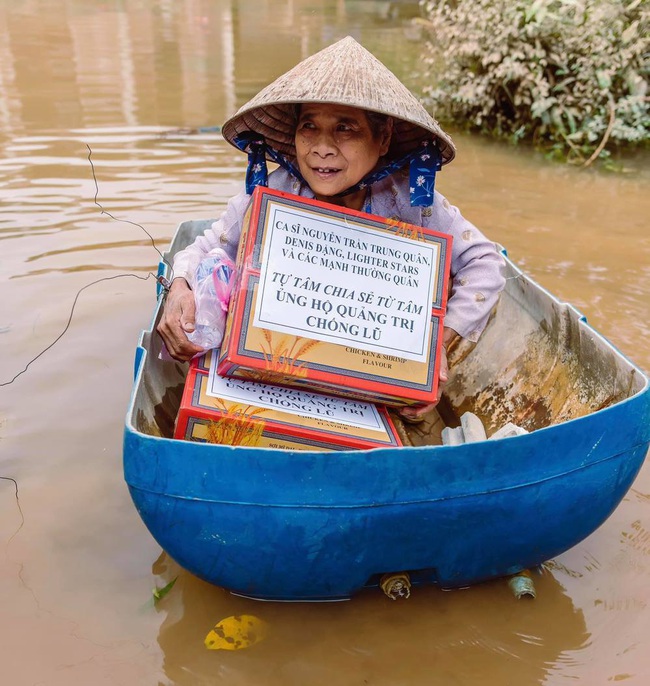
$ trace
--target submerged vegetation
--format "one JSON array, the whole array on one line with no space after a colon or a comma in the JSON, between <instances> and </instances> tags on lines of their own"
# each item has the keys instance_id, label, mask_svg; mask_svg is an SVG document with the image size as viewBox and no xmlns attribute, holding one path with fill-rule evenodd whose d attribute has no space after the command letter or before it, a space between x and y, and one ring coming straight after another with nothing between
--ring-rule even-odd
<instances>
[{"instance_id":1,"label":"submerged vegetation","mask_svg":"<svg viewBox=\"0 0 650 686\"><path fill-rule=\"evenodd\" d=\"M606 161L614 150L647 146L650 136L650 107L648 87L648 71L650 4L645 0L427 0L423 4L429 36L426 46L429 69L440 76L437 84L425 91L437 117L442 121L463 122L466 128L514 141L529 140L555 158L586 165L598 158Z\"/></svg>"}]
</instances>

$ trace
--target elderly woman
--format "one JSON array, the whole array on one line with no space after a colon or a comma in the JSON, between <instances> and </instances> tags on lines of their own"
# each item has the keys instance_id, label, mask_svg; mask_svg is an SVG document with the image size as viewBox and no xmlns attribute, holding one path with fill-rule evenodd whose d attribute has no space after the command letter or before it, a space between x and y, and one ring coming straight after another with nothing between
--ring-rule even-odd
<instances>
[{"instance_id":1,"label":"elderly woman","mask_svg":"<svg viewBox=\"0 0 650 686\"><path fill-rule=\"evenodd\" d=\"M448 371L444 350L456 336L477 341L503 287L502 260L494 245L433 187L436 171L455 156L454 143L403 84L381 63L350 36L308 58L261 91L224 124L223 133L226 140L249 154L246 189L231 199L222 217L201 238L176 256L173 267L174 276L158 331L172 357L185 361L202 351L185 335L194 330L195 303L191 288L195 270L202 258L214 247L222 247L234 258L239 240L243 218L254 186L260 184L283 191L445 232L453 236L451 271L452 285L447 307L440 372L440 391L447 380ZM430 406L402 409L403 416L413 419L422 415ZM276 162L280 167L267 176L266 159Z\"/></svg>"}]
</instances>

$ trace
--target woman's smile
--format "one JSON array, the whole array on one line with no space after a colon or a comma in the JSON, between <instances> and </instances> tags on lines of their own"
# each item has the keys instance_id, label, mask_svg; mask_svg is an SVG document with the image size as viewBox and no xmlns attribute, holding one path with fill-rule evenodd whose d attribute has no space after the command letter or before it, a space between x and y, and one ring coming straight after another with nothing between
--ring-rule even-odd
<instances>
[{"instance_id":1,"label":"woman's smile","mask_svg":"<svg viewBox=\"0 0 650 686\"><path fill-rule=\"evenodd\" d=\"M340 169L336 168L328 167L317 167L313 168L314 172L324 179L328 178L332 178L336 173L340 172Z\"/></svg>"}]
</instances>

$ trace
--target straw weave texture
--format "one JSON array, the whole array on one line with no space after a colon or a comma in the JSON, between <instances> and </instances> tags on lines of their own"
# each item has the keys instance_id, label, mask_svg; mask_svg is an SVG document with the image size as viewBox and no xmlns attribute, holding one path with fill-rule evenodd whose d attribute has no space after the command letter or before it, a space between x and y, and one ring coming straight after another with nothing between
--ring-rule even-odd
<instances>
[{"instance_id":1,"label":"straw weave texture","mask_svg":"<svg viewBox=\"0 0 650 686\"><path fill-rule=\"evenodd\" d=\"M393 140L387 157L396 158L416 148L422 140L437 138L444 163L451 161L456 153L453 142L415 97L389 69L351 37L347 37L302 61L262 90L225 123L222 129L223 136L231 143L236 135L251 130L264 135L268 144L281 153L294 157L295 104L310 102L335 103L391 115L395 120Z\"/></svg>"}]
</instances>

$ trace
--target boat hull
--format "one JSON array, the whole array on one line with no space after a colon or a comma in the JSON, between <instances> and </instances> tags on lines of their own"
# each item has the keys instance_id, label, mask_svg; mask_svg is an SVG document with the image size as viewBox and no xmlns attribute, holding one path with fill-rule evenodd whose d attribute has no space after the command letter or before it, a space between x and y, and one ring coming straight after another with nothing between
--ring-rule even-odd
<instances>
[{"instance_id":1,"label":"boat hull","mask_svg":"<svg viewBox=\"0 0 650 686\"><path fill-rule=\"evenodd\" d=\"M412 492L409 498L379 489L374 503L352 498L347 485L352 478L367 484L369 464L364 458L345 463L346 469L325 470L306 461L273 464L241 455L228 456L212 451L207 460L222 463L216 469L177 450L156 450L155 468L151 456L130 451L126 476L135 505L156 540L179 564L205 580L244 595L263 599L312 600L348 598L366 586L375 584L382 573L408 570L414 583L435 583L447 588L469 585L537 565L568 549L591 533L609 516L629 488L645 456L645 446L610 457L595 456L589 465L556 476L527 475L528 483L490 488L475 467L471 469L477 488L461 493L446 481L458 472L458 452L464 452L469 462L497 462L493 445L488 452L481 446L463 448L448 457L441 448L435 457L430 449L413 450L405 460L375 453L370 460L389 461L394 484L420 478L431 486L423 493ZM313 477L314 471L336 505L316 499L309 503L303 494L292 500L287 491L300 490L299 479ZM232 487L233 472L243 480L258 481L263 472L266 495L250 493L248 503ZM521 452L506 450L502 460L521 460ZM521 449L546 451L544 440ZM435 464L414 466L413 459ZM192 471L200 478L184 479ZM276 498L267 497L274 490Z\"/></svg>"}]
</instances>

